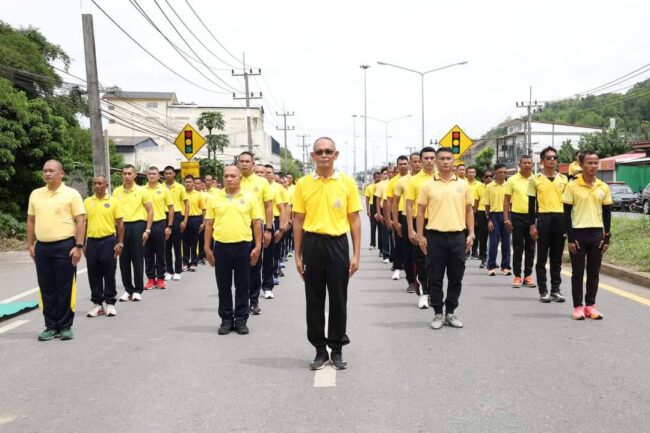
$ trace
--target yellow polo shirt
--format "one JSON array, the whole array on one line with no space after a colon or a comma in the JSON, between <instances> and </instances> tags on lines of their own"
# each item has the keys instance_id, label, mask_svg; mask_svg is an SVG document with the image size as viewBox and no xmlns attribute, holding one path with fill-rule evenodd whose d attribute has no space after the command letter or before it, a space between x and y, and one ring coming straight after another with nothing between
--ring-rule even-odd
<instances>
[{"instance_id":1,"label":"yellow polo shirt","mask_svg":"<svg viewBox=\"0 0 650 433\"><path fill-rule=\"evenodd\" d=\"M468 180L467 179L467 184L469 187L472 194L472 196L476 201L476 191L483 183L475 179L472 183Z\"/></svg>"},{"instance_id":2,"label":"yellow polo shirt","mask_svg":"<svg viewBox=\"0 0 650 433\"><path fill-rule=\"evenodd\" d=\"M101 238L114 235L116 234L116 221L123 218L123 215L120 203L116 198L106 194L101 200L95 195L89 197L84 200L84 205L87 216L87 238Z\"/></svg>"},{"instance_id":3,"label":"yellow polo shirt","mask_svg":"<svg viewBox=\"0 0 650 433\"><path fill-rule=\"evenodd\" d=\"M391 200L394 195L394 191L397 184L402 176L400 174L396 174L395 176L388 181L388 183L386 191L386 197L391 198Z\"/></svg>"},{"instance_id":4,"label":"yellow polo shirt","mask_svg":"<svg viewBox=\"0 0 650 433\"><path fill-rule=\"evenodd\" d=\"M189 201L189 216L201 216L204 209L206 209L206 195L202 192L197 191L193 189L190 193L186 193Z\"/></svg>"},{"instance_id":5,"label":"yellow polo shirt","mask_svg":"<svg viewBox=\"0 0 650 433\"><path fill-rule=\"evenodd\" d=\"M394 191L394 195L400 196L398 204L398 212L405 214L406 210L405 189L412 177L411 173L401 177L395 186Z\"/></svg>"},{"instance_id":6,"label":"yellow polo shirt","mask_svg":"<svg viewBox=\"0 0 650 433\"><path fill-rule=\"evenodd\" d=\"M463 231L466 227L466 206L473 204L473 197L467 182L454 175L448 180L444 180L436 174L433 178L424 182L421 187L416 202L417 204L426 206L428 217L427 229L445 232L456 232Z\"/></svg>"},{"instance_id":7,"label":"yellow polo shirt","mask_svg":"<svg viewBox=\"0 0 650 433\"><path fill-rule=\"evenodd\" d=\"M270 184L272 192L273 200L273 213L274 217L280 217L280 212L278 204L288 204L289 202L287 190L281 185L276 182Z\"/></svg>"},{"instance_id":8,"label":"yellow polo shirt","mask_svg":"<svg viewBox=\"0 0 650 433\"><path fill-rule=\"evenodd\" d=\"M286 189L287 191L289 203L288 203L291 207L293 200L293 195L295 190L295 186L296 185L292 184Z\"/></svg>"},{"instance_id":9,"label":"yellow polo shirt","mask_svg":"<svg viewBox=\"0 0 650 433\"><path fill-rule=\"evenodd\" d=\"M475 181L478 185L474 188L473 193L473 198L478 201L477 211L485 211L485 205L482 200L482 196L483 197L485 193L486 185L479 181ZM471 184L470 187L471 189Z\"/></svg>"},{"instance_id":10,"label":"yellow polo shirt","mask_svg":"<svg viewBox=\"0 0 650 433\"><path fill-rule=\"evenodd\" d=\"M574 177L576 177L583 172L582 168L578 162L577 161L573 161L569 166L568 171L569 176Z\"/></svg>"},{"instance_id":11,"label":"yellow polo shirt","mask_svg":"<svg viewBox=\"0 0 650 433\"><path fill-rule=\"evenodd\" d=\"M168 213L170 204L173 206L173 200L169 191L166 187L159 183L154 188L147 186L144 187L152 203L153 211L153 222L157 222L162 220L166 220Z\"/></svg>"},{"instance_id":12,"label":"yellow polo shirt","mask_svg":"<svg viewBox=\"0 0 650 433\"><path fill-rule=\"evenodd\" d=\"M369 205L373 205L375 200L374 195L376 185L377 184L374 183L367 185L364 191L364 196L368 198L369 198Z\"/></svg>"},{"instance_id":13,"label":"yellow polo shirt","mask_svg":"<svg viewBox=\"0 0 650 433\"><path fill-rule=\"evenodd\" d=\"M541 173L532 176L528 186L528 196L537 197L538 209L538 213L562 213L563 209L562 196L565 189L568 184L568 178L559 172L555 174L552 182L547 176Z\"/></svg>"},{"instance_id":14,"label":"yellow polo shirt","mask_svg":"<svg viewBox=\"0 0 650 433\"><path fill-rule=\"evenodd\" d=\"M257 197L253 194L241 189L237 194L230 196L224 189L217 194L213 195L209 205L206 210L205 220L214 220L213 227L213 240L223 243L250 242L254 239L251 228L253 220L261 219L259 203Z\"/></svg>"},{"instance_id":15,"label":"yellow polo shirt","mask_svg":"<svg viewBox=\"0 0 650 433\"><path fill-rule=\"evenodd\" d=\"M125 189L123 185L116 188L113 192L112 196L116 198L119 202L124 216L124 222L147 221L147 212L144 206L146 204L150 204L151 200L144 187L134 184L132 188L128 190Z\"/></svg>"},{"instance_id":16,"label":"yellow polo shirt","mask_svg":"<svg viewBox=\"0 0 650 433\"><path fill-rule=\"evenodd\" d=\"M270 185L267 179L259 176L253 173L247 177L242 176L240 188L253 194L257 199L258 206L260 207L259 213L261 214L261 220L265 223L266 216L264 203L272 200L273 198Z\"/></svg>"},{"instance_id":17,"label":"yellow polo shirt","mask_svg":"<svg viewBox=\"0 0 650 433\"><path fill-rule=\"evenodd\" d=\"M518 172L508 179L505 184L504 191L504 195L509 195L511 198L511 209L513 213L528 214L528 193L529 183L532 176L526 177L522 176L520 172Z\"/></svg>"},{"instance_id":18,"label":"yellow polo shirt","mask_svg":"<svg viewBox=\"0 0 650 433\"><path fill-rule=\"evenodd\" d=\"M375 198L375 203L378 207L382 207L383 205L383 201L385 200L386 196L386 192L388 185L389 180L383 180L375 184L375 188L373 193ZM379 198L378 202L377 198Z\"/></svg>"},{"instance_id":19,"label":"yellow polo shirt","mask_svg":"<svg viewBox=\"0 0 650 433\"><path fill-rule=\"evenodd\" d=\"M600 228L604 227L602 216L602 205L610 205L613 203L609 186L604 182L596 178L594 185L591 187L584 182L582 175L578 175L577 179L567 184L563 194L563 203L569 204L573 206L571 215L573 228Z\"/></svg>"},{"instance_id":20,"label":"yellow polo shirt","mask_svg":"<svg viewBox=\"0 0 650 433\"><path fill-rule=\"evenodd\" d=\"M500 185L496 181L492 181L486 186L485 191L481 200L484 205L488 205L490 208L490 213L495 212L503 212L503 207L505 186L506 182Z\"/></svg>"},{"instance_id":21,"label":"yellow polo shirt","mask_svg":"<svg viewBox=\"0 0 650 433\"><path fill-rule=\"evenodd\" d=\"M305 214L303 229L308 232L333 236L337 236L347 233L350 229L348 218L348 214L357 212L362 208L356 184L352 178L342 173L336 171L329 179L324 179L316 173L301 178L296 185L294 195L293 212Z\"/></svg>"},{"instance_id":22,"label":"yellow polo shirt","mask_svg":"<svg viewBox=\"0 0 650 433\"><path fill-rule=\"evenodd\" d=\"M179 212L184 215L185 209L185 200L188 200L187 192L184 186L177 182L175 182L170 186L165 183L163 184L169 191L171 195L173 202L175 212Z\"/></svg>"},{"instance_id":23,"label":"yellow polo shirt","mask_svg":"<svg viewBox=\"0 0 650 433\"><path fill-rule=\"evenodd\" d=\"M405 200L413 200L413 205L412 210L414 219L417 215L418 209L417 203L417 199L419 195L422 185L429 180L433 179L435 172L431 175L429 175L422 170L416 176L412 176L406 187ZM425 218L429 217L425 213Z\"/></svg>"},{"instance_id":24,"label":"yellow polo shirt","mask_svg":"<svg viewBox=\"0 0 650 433\"><path fill-rule=\"evenodd\" d=\"M54 242L70 238L75 236L76 227L74 217L85 213L82 199L78 191L61 183L57 189L51 193L46 186L36 189L30 194L28 205L28 215L35 216L35 230L36 240L42 242Z\"/></svg>"}]
</instances>

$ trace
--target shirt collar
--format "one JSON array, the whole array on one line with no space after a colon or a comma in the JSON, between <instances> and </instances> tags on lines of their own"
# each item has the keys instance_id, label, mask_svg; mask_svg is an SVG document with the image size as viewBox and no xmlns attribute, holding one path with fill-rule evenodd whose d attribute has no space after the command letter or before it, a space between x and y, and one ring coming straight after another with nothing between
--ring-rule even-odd
<instances>
[{"instance_id":1,"label":"shirt collar","mask_svg":"<svg viewBox=\"0 0 650 433\"><path fill-rule=\"evenodd\" d=\"M330 178L331 179L339 179L340 175L340 172L337 170L335 170L333 174ZM313 179L319 179L320 177L316 171L314 171L311 176L312 176Z\"/></svg>"},{"instance_id":2,"label":"shirt collar","mask_svg":"<svg viewBox=\"0 0 650 433\"><path fill-rule=\"evenodd\" d=\"M435 173L433 177L434 180L439 181L447 182L456 181L459 179L456 174L452 174L452 177L447 181L446 181L440 177L438 173Z\"/></svg>"}]
</instances>

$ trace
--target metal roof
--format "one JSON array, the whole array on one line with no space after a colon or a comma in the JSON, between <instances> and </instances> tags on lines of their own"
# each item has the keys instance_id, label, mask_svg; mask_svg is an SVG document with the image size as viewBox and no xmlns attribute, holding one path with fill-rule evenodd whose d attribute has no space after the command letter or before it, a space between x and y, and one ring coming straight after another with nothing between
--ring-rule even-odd
<instances>
[{"instance_id":1,"label":"metal roof","mask_svg":"<svg viewBox=\"0 0 650 433\"><path fill-rule=\"evenodd\" d=\"M114 98L137 99L148 99L171 100L175 102L178 101L174 92L147 92L137 91L133 92L125 91L115 91L113 92L108 92L104 93L103 98L110 99Z\"/></svg>"}]
</instances>

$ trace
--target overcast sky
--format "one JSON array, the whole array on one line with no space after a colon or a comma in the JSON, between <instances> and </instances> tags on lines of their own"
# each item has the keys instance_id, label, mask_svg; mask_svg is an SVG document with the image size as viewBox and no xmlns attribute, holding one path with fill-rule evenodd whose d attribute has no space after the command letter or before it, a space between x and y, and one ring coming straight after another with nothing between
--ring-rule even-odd
<instances>
[{"instance_id":1,"label":"overcast sky","mask_svg":"<svg viewBox=\"0 0 650 433\"><path fill-rule=\"evenodd\" d=\"M297 128L289 133L289 148L296 154L297 133L310 135L309 141L321 135L333 136L342 150L340 165L351 167L353 114L363 114L363 72L358 66L367 63L367 115L385 120L413 115L389 124L389 152L392 157L421 144L420 76L412 73L377 64L377 60L423 71L462 61L469 63L429 74L425 79L425 140L439 139L456 123L471 137L479 137L504 118L523 114L514 103L528 98L529 86L533 85L533 100L551 100L583 92L650 63L650 34L647 29L650 5L647 1L469 1L415 0L389 1L222 1L188 0L220 42L238 58L245 51L247 62L262 69L264 79L251 79L251 91L263 90L267 130L282 143L282 132L273 132L282 119L273 115L283 107L296 114L287 122ZM73 59L70 72L85 78L81 13L93 13L100 84L117 85L128 91L173 91L181 101L210 105L240 105L230 94L215 94L193 87L163 68L120 32L89 0L1 0L0 19L16 26L39 28L49 40L61 46ZM180 74L209 89L222 91L185 63L127 0L94 0L144 46ZM214 54L237 66L236 60L224 51L196 19L185 0L167 0ZM368 120L368 151L370 167L374 148L376 163L385 159L384 124ZM208 65L227 69L213 71L230 85L243 89L242 79L232 79L229 66L221 63L184 31L185 37ZM153 0L137 0L156 23L180 47L183 43L162 15ZM363 119L357 119L357 169L363 168ZM183 26L174 16L164 0L157 0L183 31ZM205 67L198 66L209 78L218 81ZM650 78L650 72L637 78Z\"/></svg>"}]
</instances>

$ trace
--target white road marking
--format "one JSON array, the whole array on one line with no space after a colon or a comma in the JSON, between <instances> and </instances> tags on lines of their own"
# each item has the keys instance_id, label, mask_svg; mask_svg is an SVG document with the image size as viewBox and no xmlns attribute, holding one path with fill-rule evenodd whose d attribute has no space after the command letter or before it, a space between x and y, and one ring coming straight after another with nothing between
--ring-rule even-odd
<instances>
[{"instance_id":1,"label":"white road marking","mask_svg":"<svg viewBox=\"0 0 650 433\"><path fill-rule=\"evenodd\" d=\"M0 304L4 304L9 303L22 298L38 292L39 288L40 287L35 287L35 288L27 290L16 295L12 297L0 301ZM77 276L83 274L87 272L87 268L84 269L77 272Z\"/></svg>"},{"instance_id":2,"label":"white road marking","mask_svg":"<svg viewBox=\"0 0 650 433\"><path fill-rule=\"evenodd\" d=\"M0 334L2 334L25 324L29 322L29 320L17 320L13 322L0 328Z\"/></svg>"}]
</instances>

